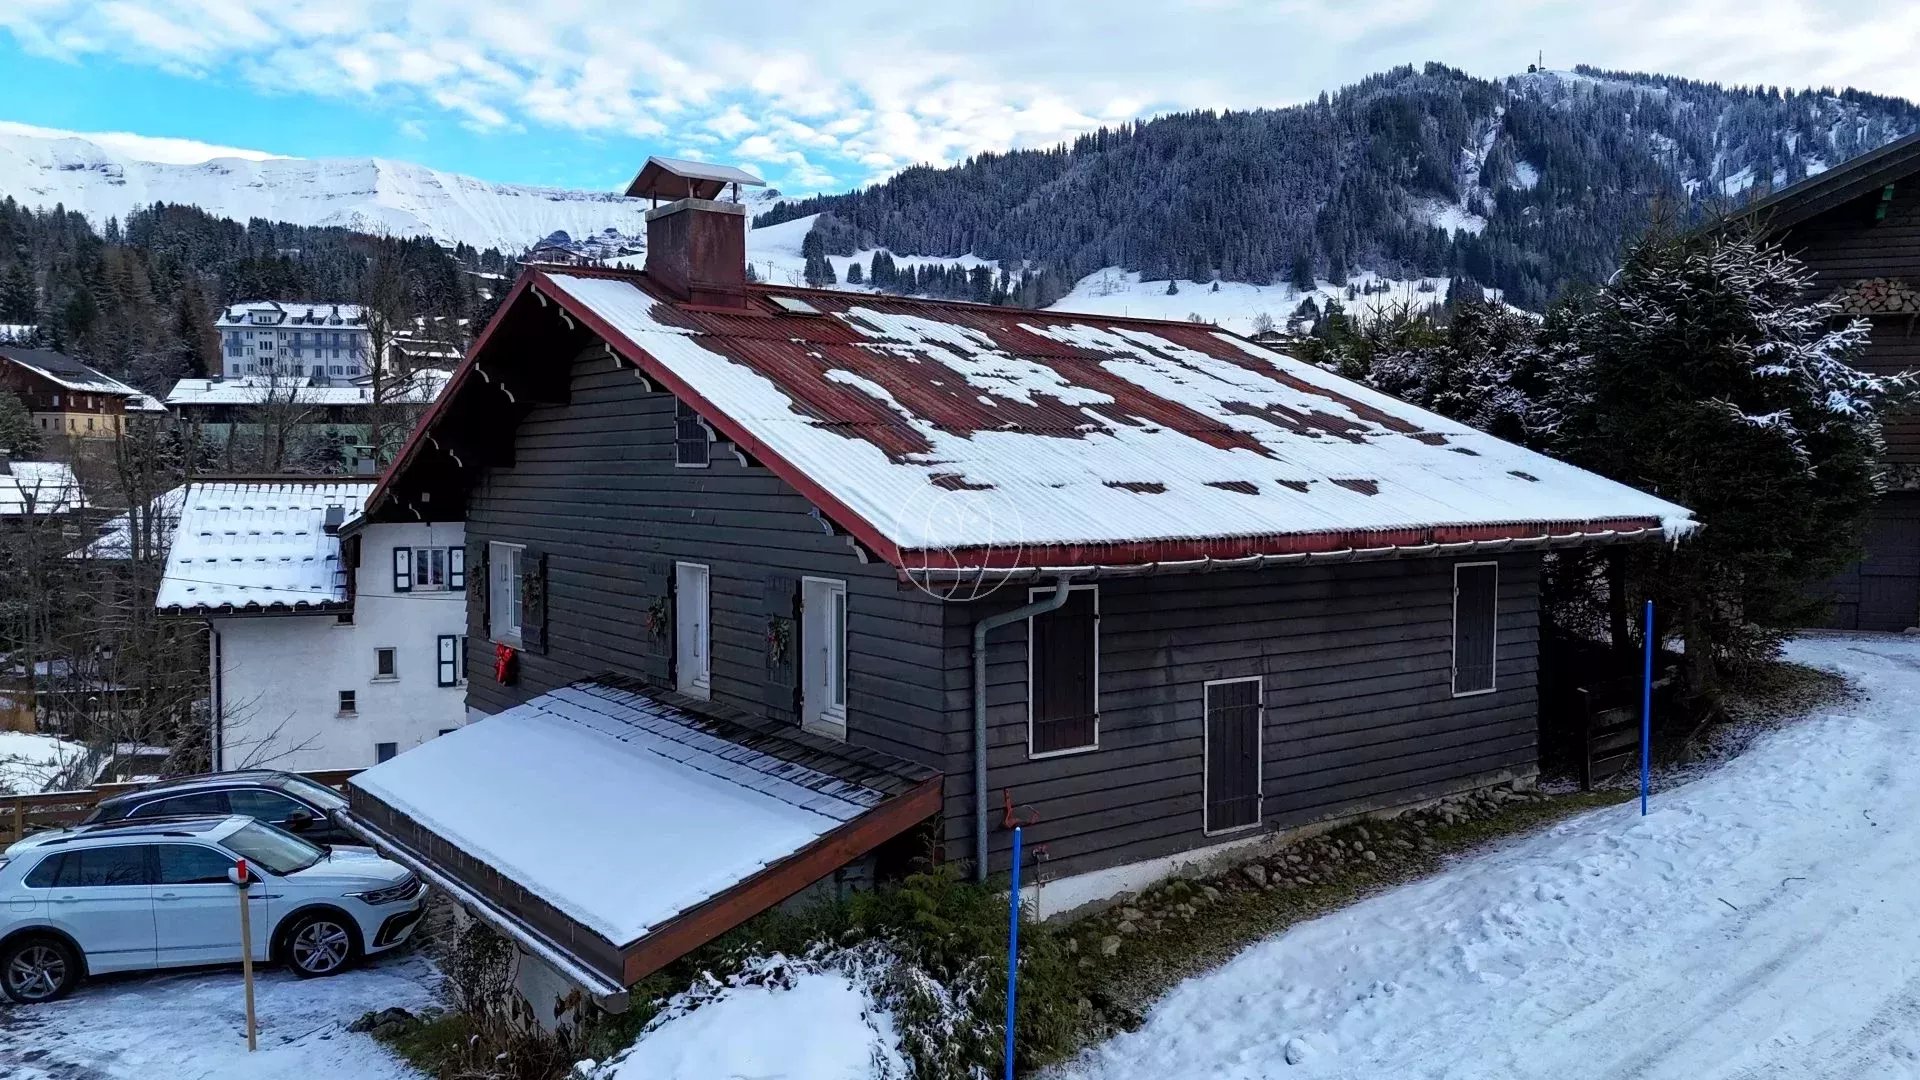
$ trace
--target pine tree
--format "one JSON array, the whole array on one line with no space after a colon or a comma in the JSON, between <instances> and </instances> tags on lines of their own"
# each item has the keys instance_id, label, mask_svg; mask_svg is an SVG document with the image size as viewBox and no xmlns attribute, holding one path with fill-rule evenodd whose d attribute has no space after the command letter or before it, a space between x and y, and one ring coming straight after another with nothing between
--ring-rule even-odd
<instances>
[{"instance_id":1,"label":"pine tree","mask_svg":"<svg viewBox=\"0 0 1920 1080\"><path fill-rule=\"evenodd\" d=\"M865 283L865 274L861 263L857 260L849 264L846 279L849 284L859 285Z\"/></svg>"},{"instance_id":2,"label":"pine tree","mask_svg":"<svg viewBox=\"0 0 1920 1080\"><path fill-rule=\"evenodd\" d=\"M1170 296L1179 294L1179 290L1176 281L1170 277L1167 282L1165 294Z\"/></svg>"},{"instance_id":3,"label":"pine tree","mask_svg":"<svg viewBox=\"0 0 1920 1080\"><path fill-rule=\"evenodd\" d=\"M19 397L10 391L0 389L0 451L4 451L13 457L25 460L37 458L42 449L41 437L29 412Z\"/></svg>"}]
</instances>

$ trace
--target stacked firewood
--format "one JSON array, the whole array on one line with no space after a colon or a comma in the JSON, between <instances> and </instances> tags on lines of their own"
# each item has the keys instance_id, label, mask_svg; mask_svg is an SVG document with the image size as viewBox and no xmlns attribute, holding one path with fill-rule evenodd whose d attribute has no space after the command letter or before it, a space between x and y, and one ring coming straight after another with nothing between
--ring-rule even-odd
<instances>
[{"instance_id":1,"label":"stacked firewood","mask_svg":"<svg viewBox=\"0 0 1920 1080\"><path fill-rule=\"evenodd\" d=\"M1878 277L1860 280L1836 290L1833 297L1846 313L1868 315L1895 314L1909 315L1920 314L1920 290L1898 278Z\"/></svg>"}]
</instances>

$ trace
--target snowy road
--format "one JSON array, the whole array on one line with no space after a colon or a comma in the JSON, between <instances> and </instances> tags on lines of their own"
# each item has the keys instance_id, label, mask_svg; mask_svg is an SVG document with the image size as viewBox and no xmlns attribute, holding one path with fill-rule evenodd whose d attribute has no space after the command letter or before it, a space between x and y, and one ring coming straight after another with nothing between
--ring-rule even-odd
<instances>
[{"instance_id":1,"label":"snowy road","mask_svg":"<svg viewBox=\"0 0 1920 1080\"><path fill-rule=\"evenodd\" d=\"M10 1080L418 1080L424 1079L367 1035L347 1032L344 1027L366 1011L395 1006L416 1010L433 1003L438 974L419 954L408 952L329 979L303 980L280 968L262 969L257 980L258 1052L249 1055L245 1042L242 982L236 969L106 979L83 984L68 1000L23 1009L0 1004L0 1076Z\"/></svg>"},{"instance_id":2,"label":"snowy road","mask_svg":"<svg viewBox=\"0 0 1920 1080\"><path fill-rule=\"evenodd\" d=\"M1847 672L1868 696L1763 737L1739 757L1689 785L1655 795L1652 815L1642 820L1634 803L1591 813L1258 944L1222 968L1179 986L1154 1009L1144 1027L1101 1046L1060 1075L1091 1080L1548 1077L1779 1080L1806 1078L1920 1078L1920 643L1910 638L1832 638L1796 642L1791 658Z\"/></svg>"}]
</instances>

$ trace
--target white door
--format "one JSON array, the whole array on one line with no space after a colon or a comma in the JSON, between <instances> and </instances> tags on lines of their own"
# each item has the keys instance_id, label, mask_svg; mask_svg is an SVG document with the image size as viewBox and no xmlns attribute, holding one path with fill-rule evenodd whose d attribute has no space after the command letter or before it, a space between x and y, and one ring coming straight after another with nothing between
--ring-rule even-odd
<instances>
[{"instance_id":1,"label":"white door","mask_svg":"<svg viewBox=\"0 0 1920 1080\"><path fill-rule=\"evenodd\" d=\"M710 647L710 569L702 564L681 562L676 564L675 636L676 686L680 692L702 699L709 698L711 690Z\"/></svg>"},{"instance_id":2,"label":"white door","mask_svg":"<svg viewBox=\"0 0 1920 1080\"><path fill-rule=\"evenodd\" d=\"M153 889L159 966L234 962L240 959L239 890L228 881L227 872L235 864L232 857L211 847L190 843L169 843L156 846L158 875ZM266 959L270 922L268 908L272 882L261 880L249 890L254 958Z\"/></svg>"},{"instance_id":3,"label":"white door","mask_svg":"<svg viewBox=\"0 0 1920 1080\"><path fill-rule=\"evenodd\" d=\"M802 652L802 728L837 738L844 738L846 711L846 630L847 600L845 582L838 580L806 577L803 581L800 645Z\"/></svg>"},{"instance_id":4,"label":"white door","mask_svg":"<svg viewBox=\"0 0 1920 1080\"><path fill-rule=\"evenodd\" d=\"M28 888L44 888L51 921L72 936L85 954L87 969L93 973L148 968L154 963L156 944L153 892L147 844L77 849L48 856L23 882Z\"/></svg>"}]
</instances>

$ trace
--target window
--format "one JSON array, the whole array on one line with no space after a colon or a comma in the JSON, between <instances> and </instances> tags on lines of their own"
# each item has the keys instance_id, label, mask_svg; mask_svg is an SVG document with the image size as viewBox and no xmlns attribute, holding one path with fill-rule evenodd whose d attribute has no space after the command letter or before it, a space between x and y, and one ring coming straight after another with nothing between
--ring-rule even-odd
<instances>
[{"instance_id":1,"label":"window","mask_svg":"<svg viewBox=\"0 0 1920 1080\"><path fill-rule=\"evenodd\" d=\"M454 687L459 685L461 674L464 668L464 637L457 635L441 635L436 638L437 687Z\"/></svg>"},{"instance_id":2,"label":"window","mask_svg":"<svg viewBox=\"0 0 1920 1080\"><path fill-rule=\"evenodd\" d=\"M225 792L212 791L182 795L149 802L137 808L130 816L143 818L147 817L179 815L225 815L229 813L227 796Z\"/></svg>"},{"instance_id":3,"label":"window","mask_svg":"<svg viewBox=\"0 0 1920 1080\"><path fill-rule=\"evenodd\" d=\"M235 865L233 859L214 849L192 844L162 844L157 846L157 885L228 884L228 870Z\"/></svg>"},{"instance_id":4,"label":"window","mask_svg":"<svg viewBox=\"0 0 1920 1080\"><path fill-rule=\"evenodd\" d=\"M341 612L336 615L336 624L343 626L352 626L354 621L352 612L349 610Z\"/></svg>"},{"instance_id":5,"label":"window","mask_svg":"<svg viewBox=\"0 0 1920 1080\"><path fill-rule=\"evenodd\" d=\"M675 446L677 467L707 467L710 463L708 429L695 411L683 401L675 400Z\"/></svg>"},{"instance_id":6,"label":"window","mask_svg":"<svg viewBox=\"0 0 1920 1080\"><path fill-rule=\"evenodd\" d=\"M802 727L833 737L844 738L846 711L846 663L847 595L844 581L808 577L802 581L802 627L799 640L803 653Z\"/></svg>"},{"instance_id":7,"label":"window","mask_svg":"<svg viewBox=\"0 0 1920 1080\"><path fill-rule=\"evenodd\" d=\"M492 542L489 546L489 633L492 640L517 647L521 644L521 546Z\"/></svg>"},{"instance_id":8,"label":"window","mask_svg":"<svg viewBox=\"0 0 1920 1080\"><path fill-rule=\"evenodd\" d=\"M278 825L287 821L295 811L313 816L312 810L299 802L276 792L257 789L242 789L229 792L231 813L250 817Z\"/></svg>"},{"instance_id":9,"label":"window","mask_svg":"<svg viewBox=\"0 0 1920 1080\"><path fill-rule=\"evenodd\" d=\"M375 651L376 655L376 679L396 679L396 647L377 647Z\"/></svg>"},{"instance_id":10,"label":"window","mask_svg":"<svg viewBox=\"0 0 1920 1080\"><path fill-rule=\"evenodd\" d=\"M342 690L338 692L339 706L339 715L348 716L356 714L356 692L351 690Z\"/></svg>"},{"instance_id":11,"label":"window","mask_svg":"<svg viewBox=\"0 0 1920 1080\"><path fill-rule=\"evenodd\" d=\"M376 764L388 761L397 756L397 742L378 742L376 746Z\"/></svg>"},{"instance_id":12,"label":"window","mask_svg":"<svg viewBox=\"0 0 1920 1080\"><path fill-rule=\"evenodd\" d=\"M702 564L679 562L675 568L675 667L676 689L690 696L705 699L711 694L710 646L710 569Z\"/></svg>"},{"instance_id":13,"label":"window","mask_svg":"<svg viewBox=\"0 0 1920 1080\"><path fill-rule=\"evenodd\" d=\"M1040 756L1096 749L1098 744L1098 586L1071 586L1068 602L1060 610L1029 618L1029 756ZM1047 597L1051 588L1030 589L1031 600Z\"/></svg>"},{"instance_id":14,"label":"window","mask_svg":"<svg viewBox=\"0 0 1920 1080\"><path fill-rule=\"evenodd\" d=\"M147 886L152 884L153 875L148 856L150 845L122 845L69 851L43 861L29 875L25 884L31 887L84 888L122 886Z\"/></svg>"},{"instance_id":15,"label":"window","mask_svg":"<svg viewBox=\"0 0 1920 1080\"><path fill-rule=\"evenodd\" d=\"M394 592L425 591L444 591L448 589L464 589L464 549L459 547L393 548Z\"/></svg>"},{"instance_id":16,"label":"window","mask_svg":"<svg viewBox=\"0 0 1920 1080\"><path fill-rule=\"evenodd\" d=\"M452 728L438 729L437 735L443 736L451 733L458 729Z\"/></svg>"},{"instance_id":17,"label":"window","mask_svg":"<svg viewBox=\"0 0 1920 1080\"><path fill-rule=\"evenodd\" d=\"M1203 831L1212 834L1257 826L1261 820L1262 678L1257 677L1211 681L1204 684L1203 791Z\"/></svg>"},{"instance_id":18,"label":"window","mask_svg":"<svg viewBox=\"0 0 1920 1080\"><path fill-rule=\"evenodd\" d=\"M1490 562L1456 564L1454 568L1453 695L1458 696L1490 692L1495 689L1496 674L1497 601L1498 565Z\"/></svg>"}]
</instances>

